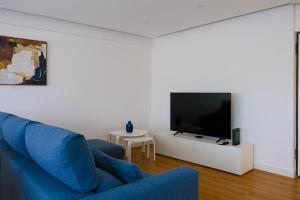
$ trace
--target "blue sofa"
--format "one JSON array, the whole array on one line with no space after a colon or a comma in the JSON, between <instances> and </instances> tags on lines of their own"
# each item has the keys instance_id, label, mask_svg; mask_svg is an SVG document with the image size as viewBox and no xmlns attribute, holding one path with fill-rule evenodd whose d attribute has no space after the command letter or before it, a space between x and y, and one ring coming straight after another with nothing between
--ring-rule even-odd
<instances>
[{"instance_id":1,"label":"blue sofa","mask_svg":"<svg viewBox=\"0 0 300 200\"><path fill-rule=\"evenodd\" d=\"M0 171L1 175L0 180L0 200L115 200L194 200L198 199L198 175L196 171L186 167L182 167L163 173L155 175L151 175L141 171L136 166L120 159L124 158L124 148L101 140L85 140L83 135L64 129L25 119L8 113L0 112Z\"/></svg>"}]
</instances>

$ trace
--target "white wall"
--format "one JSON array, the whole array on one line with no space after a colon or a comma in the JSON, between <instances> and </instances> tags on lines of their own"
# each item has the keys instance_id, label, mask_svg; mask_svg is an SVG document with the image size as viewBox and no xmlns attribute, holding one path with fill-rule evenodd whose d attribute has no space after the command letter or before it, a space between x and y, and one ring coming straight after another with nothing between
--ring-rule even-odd
<instances>
[{"instance_id":1,"label":"white wall","mask_svg":"<svg viewBox=\"0 0 300 200\"><path fill-rule=\"evenodd\" d=\"M151 130L169 130L170 116L170 92L232 92L233 118L232 127L241 127L242 143L254 143L255 168L290 176L294 176L294 161L293 156L295 129L294 115L295 107L295 88L294 41L294 17L293 6L282 7L249 15L209 25L155 39L153 44L151 64Z\"/></svg>"},{"instance_id":2,"label":"white wall","mask_svg":"<svg viewBox=\"0 0 300 200\"><path fill-rule=\"evenodd\" d=\"M21 116L70 129L80 132L90 138L102 138L110 130L123 128L127 120L132 120L137 127L149 127L150 73L150 58L151 40L147 38L66 22L37 16L18 13L0 9L0 35L19 37L47 41L48 45L48 86L0 86L0 110L17 114Z\"/></svg>"},{"instance_id":3,"label":"white wall","mask_svg":"<svg viewBox=\"0 0 300 200\"><path fill-rule=\"evenodd\" d=\"M295 28L295 31L298 32L300 31L300 4L296 4L294 10L295 8L295 26L294 24Z\"/></svg>"},{"instance_id":4,"label":"white wall","mask_svg":"<svg viewBox=\"0 0 300 200\"><path fill-rule=\"evenodd\" d=\"M21 116L71 129L85 134L88 138L103 137L109 130L122 128L128 119L133 120L137 127L148 128L150 120L152 130L169 130L169 93L178 91L195 92L233 92L233 127L242 127L242 141L255 144L255 167L280 174L291 176L294 172L293 150L294 146L294 98L294 60L293 51L294 47L293 10L292 6L286 6L221 22L160 38L155 39L152 51L150 39L88 26L0 9L0 35L14 36L48 41L48 87L24 86L0 86L0 110L14 113ZM151 82L151 99L150 96L150 80ZM151 104L151 120L150 119L150 102Z\"/></svg>"}]
</instances>

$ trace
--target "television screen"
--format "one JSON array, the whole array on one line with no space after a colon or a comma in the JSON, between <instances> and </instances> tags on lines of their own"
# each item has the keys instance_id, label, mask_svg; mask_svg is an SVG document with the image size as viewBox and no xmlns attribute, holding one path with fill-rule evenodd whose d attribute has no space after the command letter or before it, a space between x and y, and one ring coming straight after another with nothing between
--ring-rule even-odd
<instances>
[{"instance_id":1,"label":"television screen","mask_svg":"<svg viewBox=\"0 0 300 200\"><path fill-rule=\"evenodd\" d=\"M171 93L171 130L173 131L190 133L214 137L222 138L227 139L231 139L231 93Z\"/></svg>"}]
</instances>

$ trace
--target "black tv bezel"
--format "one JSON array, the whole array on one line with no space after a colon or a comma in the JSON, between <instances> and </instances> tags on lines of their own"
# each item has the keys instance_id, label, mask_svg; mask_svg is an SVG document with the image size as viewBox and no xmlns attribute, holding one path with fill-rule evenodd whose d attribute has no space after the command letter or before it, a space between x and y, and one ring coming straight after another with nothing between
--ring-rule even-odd
<instances>
[{"instance_id":1,"label":"black tv bezel","mask_svg":"<svg viewBox=\"0 0 300 200\"><path fill-rule=\"evenodd\" d=\"M228 92L170 92L170 130L182 133L181 132L181 130L176 130L172 129L172 120L171 122L172 114L172 108L171 110L172 104L172 94L224 94L229 95L230 103L230 130L229 137L222 137L222 139L227 139L231 140L232 138L231 129L232 131L232 125L231 127L232 121L232 93ZM219 137L213 136L205 134L195 133L190 133L191 134L203 136L218 138L221 138ZM190 132L182 132L183 133L188 133Z\"/></svg>"}]
</instances>

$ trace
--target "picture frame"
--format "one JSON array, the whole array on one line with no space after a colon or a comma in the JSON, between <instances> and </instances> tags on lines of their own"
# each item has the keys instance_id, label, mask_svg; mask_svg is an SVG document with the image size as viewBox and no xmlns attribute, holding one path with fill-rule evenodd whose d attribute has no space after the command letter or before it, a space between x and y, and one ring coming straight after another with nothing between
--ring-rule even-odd
<instances>
[{"instance_id":1,"label":"picture frame","mask_svg":"<svg viewBox=\"0 0 300 200\"><path fill-rule=\"evenodd\" d=\"M43 41L21 38L6 36L0 36L0 85L22 85L43 86L47 85L47 42Z\"/></svg>"}]
</instances>

